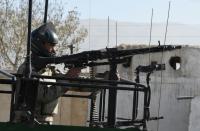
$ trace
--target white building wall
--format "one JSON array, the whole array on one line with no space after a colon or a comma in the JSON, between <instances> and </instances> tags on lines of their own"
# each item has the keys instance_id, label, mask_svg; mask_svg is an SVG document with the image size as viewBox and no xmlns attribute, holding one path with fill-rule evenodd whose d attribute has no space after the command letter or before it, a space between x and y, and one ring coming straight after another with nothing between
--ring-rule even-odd
<instances>
[{"instance_id":1,"label":"white building wall","mask_svg":"<svg viewBox=\"0 0 200 131\"><path fill-rule=\"evenodd\" d=\"M200 121L200 112L199 114L200 108L200 97L198 97L200 96L196 97L192 100L191 105L191 110L190 117L189 121L190 119L189 124L189 131L200 131L200 123L199 125Z\"/></svg>"},{"instance_id":2,"label":"white building wall","mask_svg":"<svg viewBox=\"0 0 200 131\"><path fill-rule=\"evenodd\" d=\"M151 99L150 112L152 117L163 116L165 118L158 121L148 121L148 129L151 131L188 131L190 121L189 119L190 113L191 99L189 99L200 95L200 84L199 80L200 72L200 61L198 60L200 57L200 49L195 47L188 47L186 46L181 49L176 50L172 51L168 51L161 53L156 53L137 55L133 56L131 66L128 68L124 68L122 65L118 66L118 70L121 77L130 80L135 81L135 70L138 65L149 65L153 61L157 61L157 64L164 63L166 68L163 72L159 71L154 72L151 76L151 82L150 82L152 94ZM131 118L132 102L132 92L117 91L119 92L118 96L117 111L117 117L122 117ZM169 65L169 61L172 56L181 56L181 67L179 70L175 70ZM104 72L109 67L99 67L96 72ZM141 83L145 84L146 76L141 72ZM144 97L140 94L140 100L139 111L143 110L141 104L143 104L141 97ZM184 97L188 99L180 99ZM141 114L138 115L140 118Z\"/></svg>"}]
</instances>

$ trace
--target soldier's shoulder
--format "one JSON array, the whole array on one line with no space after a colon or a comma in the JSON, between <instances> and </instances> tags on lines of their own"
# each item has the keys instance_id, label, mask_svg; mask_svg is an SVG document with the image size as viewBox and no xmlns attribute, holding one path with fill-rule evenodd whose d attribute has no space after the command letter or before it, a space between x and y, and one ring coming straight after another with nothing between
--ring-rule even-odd
<instances>
[{"instance_id":1,"label":"soldier's shoulder","mask_svg":"<svg viewBox=\"0 0 200 131\"><path fill-rule=\"evenodd\" d=\"M25 69L25 63L22 63L19 67L17 71L17 73L23 73Z\"/></svg>"}]
</instances>

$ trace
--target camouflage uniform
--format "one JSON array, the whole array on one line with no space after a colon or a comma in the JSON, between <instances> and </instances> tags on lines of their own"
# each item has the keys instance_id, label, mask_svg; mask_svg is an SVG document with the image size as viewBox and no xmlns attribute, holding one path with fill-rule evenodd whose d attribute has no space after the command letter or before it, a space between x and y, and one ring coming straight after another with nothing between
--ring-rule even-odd
<instances>
[{"instance_id":1,"label":"camouflage uniform","mask_svg":"<svg viewBox=\"0 0 200 131\"><path fill-rule=\"evenodd\" d=\"M35 117L37 120L38 121L43 124L47 123L48 124L52 124L54 115L57 114L58 108L58 98L64 94L68 89L60 86L56 86L42 85L39 84L38 89L36 101L35 113ZM15 113L14 122L22 122L26 121L27 113L24 111L20 110L16 110ZM32 68L32 74L45 75L50 75L51 77L52 73L51 70L48 68L43 68L42 70L38 71L37 72L33 65ZM18 106L22 104L23 103L20 103L18 99L19 97L21 85L20 87L20 81L18 81L16 88L15 94L16 98L15 98L17 107ZM22 74L24 73L25 68L25 64L22 64L19 68L17 73ZM40 81L45 81L44 79L40 79ZM60 80L59 82L61 82Z\"/></svg>"}]
</instances>

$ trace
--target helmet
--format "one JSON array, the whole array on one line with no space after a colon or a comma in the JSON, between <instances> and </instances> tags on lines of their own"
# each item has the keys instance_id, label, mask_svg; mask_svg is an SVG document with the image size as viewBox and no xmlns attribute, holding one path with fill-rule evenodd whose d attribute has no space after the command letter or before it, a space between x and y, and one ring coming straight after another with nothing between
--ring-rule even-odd
<instances>
[{"instance_id":1,"label":"helmet","mask_svg":"<svg viewBox=\"0 0 200 131\"><path fill-rule=\"evenodd\" d=\"M55 53L50 52L46 49L44 48L44 44L45 42L49 43L53 45L56 45L58 42L58 36L56 35L56 31L54 25L50 22L51 23L46 23L41 26L38 28L32 31L31 36L31 49L32 53L39 56L48 57L55 56Z\"/></svg>"}]
</instances>

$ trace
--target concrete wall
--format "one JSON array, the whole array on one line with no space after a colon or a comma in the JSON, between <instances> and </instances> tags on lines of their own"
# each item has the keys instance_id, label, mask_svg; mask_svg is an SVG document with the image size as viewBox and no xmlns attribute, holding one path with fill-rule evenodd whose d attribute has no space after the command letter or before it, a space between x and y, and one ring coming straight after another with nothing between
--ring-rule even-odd
<instances>
[{"instance_id":1,"label":"concrete wall","mask_svg":"<svg viewBox=\"0 0 200 131\"><path fill-rule=\"evenodd\" d=\"M0 122L5 122L9 121L10 113L10 109L9 111L10 107L11 99L10 94L0 94ZM0 90L11 91L11 87L10 85L0 84ZM0 75L0 79L7 79L7 77L1 74Z\"/></svg>"},{"instance_id":2,"label":"concrete wall","mask_svg":"<svg viewBox=\"0 0 200 131\"><path fill-rule=\"evenodd\" d=\"M88 99L82 98L78 98L62 97L59 101L59 108L58 113L55 117L55 121L54 124L63 125L68 125L85 126L87 124L88 108ZM88 95L88 93L86 92L76 92L70 91L66 93L68 94L79 95Z\"/></svg>"},{"instance_id":3,"label":"concrete wall","mask_svg":"<svg viewBox=\"0 0 200 131\"><path fill-rule=\"evenodd\" d=\"M196 97L192 100L191 105L191 111L189 121L189 131L199 131L200 129L200 123L199 125L200 121L200 112L199 114L200 108L200 97L198 97L200 96Z\"/></svg>"},{"instance_id":4,"label":"concrete wall","mask_svg":"<svg viewBox=\"0 0 200 131\"><path fill-rule=\"evenodd\" d=\"M199 85L199 81L200 71L198 58L200 57L200 49L191 47L185 47L180 50L173 51L161 53L155 53L150 55L150 61L156 61L159 63L166 63L166 70L164 71L155 72L152 74L151 81L152 96L151 107L151 116L164 116L164 119L157 121L150 121L148 124L150 130L157 131L155 130L162 131L188 131L189 124L190 108L191 99L178 99L182 97L182 96L187 97L194 97L200 95ZM133 58L133 63L132 67L133 71L138 65L145 65L149 63L148 55L139 55L134 57ZM181 56L181 66L180 70L175 70L169 65L169 61L172 56ZM145 79L143 76L143 83ZM135 79L134 77L133 75L133 79Z\"/></svg>"},{"instance_id":5,"label":"concrete wall","mask_svg":"<svg viewBox=\"0 0 200 131\"><path fill-rule=\"evenodd\" d=\"M10 100L11 102L10 95L8 94L0 94L0 122L5 122L9 121L10 112L9 108L10 110ZM0 89L3 90L9 90L9 85L1 85L0 83Z\"/></svg>"},{"instance_id":6,"label":"concrete wall","mask_svg":"<svg viewBox=\"0 0 200 131\"><path fill-rule=\"evenodd\" d=\"M190 121L189 118L190 114L191 98L193 98L200 95L200 77L199 79L200 73L200 61L198 60L200 57L200 49L193 47L188 47L186 46L181 49L172 51L168 51L163 53L154 53L142 55L137 55L133 56L131 65L129 68L125 68L122 66L118 66L118 69L121 76L123 78L134 81L135 79L135 68L139 65L148 65L153 61L157 61L158 63L162 63L166 64L166 70L162 71L158 71L154 72L151 76L151 82L150 82L152 94L150 108L151 116L162 116L165 118L158 121L148 121L148 127L150 131L188 131ZM132 92L118 91L117 116L122 117L131 118L132 102ZM169 64L169 59L174 56L178 56L181 57L181 68L178 70L174 70ZM97 72L103 72L109 68L105 66L97 68ZM146 75L141 73L141 82L145 85ZM139 111L143 110L141 105L143 104L142 99L142 95L140 95L140 100ZM137 116L139 117L142 115L140 114Z\"/></svg>"}]
</instances>

